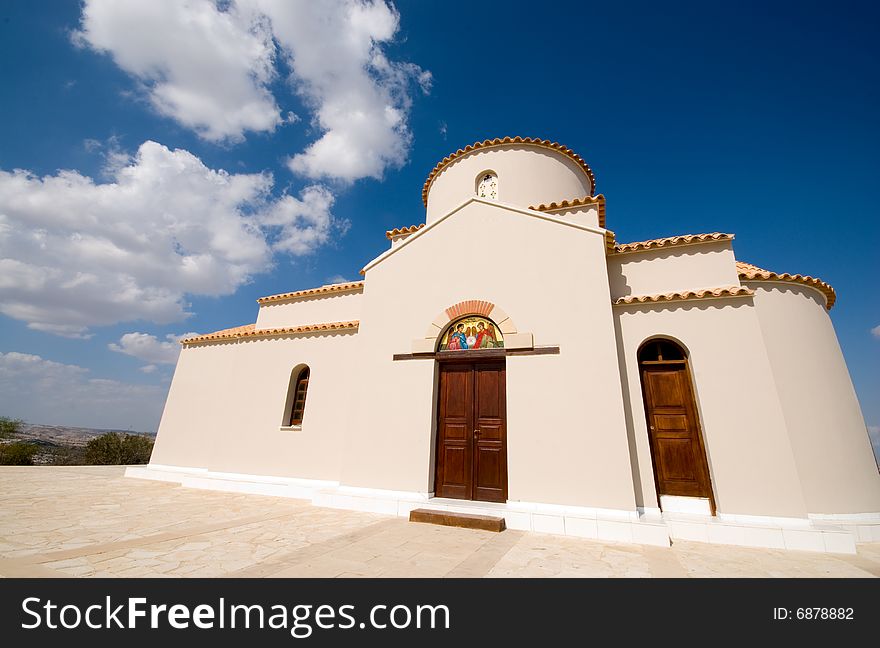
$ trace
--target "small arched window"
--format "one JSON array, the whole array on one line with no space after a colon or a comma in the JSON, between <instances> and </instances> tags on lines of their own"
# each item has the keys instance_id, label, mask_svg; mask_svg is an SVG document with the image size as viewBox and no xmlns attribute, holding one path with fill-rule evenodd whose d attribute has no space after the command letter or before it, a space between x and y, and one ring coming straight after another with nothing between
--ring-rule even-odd
<instances>
[{"instance_id":1,"label":"small arched window","mask_svg":"<svg viewBox=\"0 0 880 648\"><path fill-rule=\"evenodd\" d=\"M497 200L498 194L498 179L496 174L490 170L481 174L478 179L477 188L477 197L493 200Z\"/></svg>"},{"instance_id":2,"label":"small arched window","mask_svg":"<svg viewBox=\"0 0 880 648\"><path fill-rule=\"evenodd\" d=\"M305 365L291 382L291 392L289 397L292 401L288 426L300 426L303 420L307 394L310 372L309 367Z\"/></svg>"}]
</instances>

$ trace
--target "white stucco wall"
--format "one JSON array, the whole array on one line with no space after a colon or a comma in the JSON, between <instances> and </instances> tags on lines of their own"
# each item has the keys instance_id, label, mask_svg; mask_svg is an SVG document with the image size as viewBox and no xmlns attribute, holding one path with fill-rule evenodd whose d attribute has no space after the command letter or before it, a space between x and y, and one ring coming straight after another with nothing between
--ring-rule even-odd
<instances>
[{"instance_id":1,"label":"white stucco wall","mask_svg":"<svg viewBox=\"0 0 880 648\"><path fill-rule=\"evenodd\" d=\"M594 204L580 206L558 210L542 212L560 220L571 222L593 227L599 227L599 213L598 206Z\"/></svg>"},{"instance_id":2,"label":"white stucco wall","mask_svg":"<svg viewBox=\"0 0 880 648\"><path fill-rule=\"evenodd\" d=\"M629 253L608 255L608 271L612 299L630 295L648 295L705 288L714 288L740 285L731 241L716 242L674 246Z\"/></svg>"},{"instance_id":3,"label":"white stucco wall","mask_svg":"<svg viewBox=\"0 0 880 648\"><path fill-rule=\"evenodd\" d=\"M427 206L427 223L431 223L447 213L467 198L476 195L477 177L489 169L498 175L498 200L525 208L531 206L591 195L590 181L582 168L566 156L550 149L520 144L511 144L496 148L479 149L457 159L444 168L435 178L429 191Z\"/></svg>"},{"instance_id":4,"label":"white stucco wall","mask_svg":"<svg viewBox=\"0 0 880 648\"><path fill-rule=\"evenodd\" d=\"M809 512L821 514L880 512L880 478L858 401L822 294L807 286L776 282L744 282L756 290L755 303L796 460Z\"/></svg>"},{"instance_id":5,"label":"white stucco wall","mask_svg":"<svg viewBox=\"0 0 880 648\"><path fill-rule=\"evenodd\" d=\"M717 300L698 300L656 305L631 305L614 307L619 337L621 369L625 376L628 413L628 433L636 450L637 478L637 497L648 507L657 507L657 502L636 351L646 339L657 336L674 339L687 349L699 415L707 451L710 474L719 513L787 517L805 517L807 512L796 465L757 315L749 297Z\"/></svg>"},{"instance_id":6,"label":"white stucco wall","mask_svg":"<svg viewBox=\"0 0 880 648\"><path fill-rule=\"evenodd\" d=\"M256 330L264 329L279 328L321 323L354 321L360 319L362 292L332 293L295 299L290 301L272 302L260 305L256 323Z\"/></svg>"},{"instance_id":7,"label":"white stucco wall","mask_svg":"<svg viewBox=\"0 0 880 648\"><path fill-rule=\"evenodd\" d=\"M411 234L407 234L405 235L397 236L390 240L390 247L392 248L396 247L411 236Z\"/></svg>"},{"instance_id":8,"label":"white stucco wall","mask_svg":"<svg viewBox=\"0 0 880 648\"><path fill-rule=\"evenodd\" d=\"M341 462L343 430L347 429L352 386L350 366L357 355L357 334L341 332L336 334L264 339L190 346L182 349L160 425L151 463L202 468L223 472L294 477L338 481ZM281 430L291 371L302 363L309 365L311 372L302 431Z\"/></svg>"},{"instance_id":9,"label":"white stucco wall","mask_svg":"<svg viewBox=\"0 0 880 648\"><path fill-rule=\"evenodd\" d=\"M560 355L507 357L508 499L631 510L635 509L613 326L605 265L605 244L602 230L589 230L554 222L495 203L472 201L445 219L419 232L375 265L368 264L360 333L358 399L342 472L343 484L395 490L426 492L433 490L433 451L435 440L436 361L429 359L392 361L394 353L410 353L412 339L422 338L436 316L447 307L468 299L488 300L505 310L520 332L533 332L535 345L559 345Z\"/></svg>"}]
</instances>

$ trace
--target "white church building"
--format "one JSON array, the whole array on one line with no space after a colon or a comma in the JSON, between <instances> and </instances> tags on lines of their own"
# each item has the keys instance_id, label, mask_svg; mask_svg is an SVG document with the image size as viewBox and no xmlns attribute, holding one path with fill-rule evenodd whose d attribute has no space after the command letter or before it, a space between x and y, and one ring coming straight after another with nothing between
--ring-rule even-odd
<instances>
[{"instance_id":1,"label":"white church building","mask_svg":"<svg viewBox=\"0 0 880 648\"><path fill-rule=\"evenodd\" d=\"M260 298L256 322L184 340L149 466L128 468L128 475L179 482L186 486L306 498L316 505L406 516L414 507L503 516L509 528L665 546L675 539L803 550L854 553L856 542L880 541L880 478L857 399L829 314L836 292L819 278L760 269L736 257L732 233L693 234L620 244L606 222L606 203L586 162L563 144L520 137L489 140L461 148L438 163L424 184L425 223L387 231L389 249L363 266L363 280Z\"/></svg>"}]
</instances>

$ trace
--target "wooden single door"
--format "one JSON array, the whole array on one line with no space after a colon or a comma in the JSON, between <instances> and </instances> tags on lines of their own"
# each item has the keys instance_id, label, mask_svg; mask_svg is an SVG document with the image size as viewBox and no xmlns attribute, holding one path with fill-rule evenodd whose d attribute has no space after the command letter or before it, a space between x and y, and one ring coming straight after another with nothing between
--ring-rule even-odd
<instances>
[{"instance_id":1,"label":"wooden single door","mask_svg":"<svg viewBox=\"0 0 880 648\"><path fill-rule=\"evenodd\" d=\"M659 495L699 497L709 498L714 505L705 450L700 431L686 361L668 363L644 364L641 369L650 444Z\"/></svg>"},{"instance_id":2,"label":"wooden single door","mask_svg":"<svg viewBox=\"0 0 880 648\"><path fill-rule=\"evenodd\" d=\"M435 471L435 496L440 497L505 502L507 497L506 418L505 360L482 362L445 362L440 365L436 462Z\"/></svg>"}]
</instances>

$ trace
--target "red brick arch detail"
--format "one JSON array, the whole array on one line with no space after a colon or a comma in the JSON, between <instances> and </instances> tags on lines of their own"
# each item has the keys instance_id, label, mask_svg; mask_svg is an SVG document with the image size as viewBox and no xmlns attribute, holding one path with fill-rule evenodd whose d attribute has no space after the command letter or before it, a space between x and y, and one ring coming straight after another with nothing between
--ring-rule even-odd
<instances>
[{"instance_id":1,"label":"red brick arch detail","mask_svg":"<svg viewBox=\"0 0 880 648\"><path fill-rule=\"evenodd\" d=\"M451 321L452 320L467 315L478 315L488 317L494 308L494 304L490 302L479 300L466 300L449 307L445 311Z\"/></svg>"}]
</instances>

